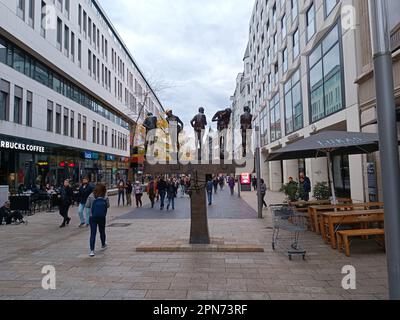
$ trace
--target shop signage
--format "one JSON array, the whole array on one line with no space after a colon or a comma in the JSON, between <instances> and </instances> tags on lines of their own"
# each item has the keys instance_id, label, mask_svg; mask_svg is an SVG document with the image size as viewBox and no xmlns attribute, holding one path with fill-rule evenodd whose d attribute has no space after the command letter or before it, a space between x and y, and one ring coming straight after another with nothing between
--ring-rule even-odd
<instances>
[{"instance_id":1,"label":"shop signage","mask_svg":"<svg viewBox=\"0 0 400 320\"><path fill-rule=\"evenodd\" d=\"M99 160L99 154L95 152L85 151L82 155L83 158L89 160Z\"/></svg>"},{"instance_id":2,"label":"shop signage","mask_svg":"<svg viewBox=\"0 0 400 320\"><path fill-rule=\"evenodd\" d=\"M116 159L117 158L113 155L106 154L105 156L105 160L108 161L115 161Z\"/></svg>"},{"instance_id":3,"label":"shop signage","mask_svg":"<svg viewBox=\"0 0 400 320\"><path fill-rule=\"evenodd\" d=\"M245 173L241 174L240 180L242 185L250 185L251 183L251 178L249 173Z\"/></svg>"},{"instance_id":4,"label":"shop signage","mask_svg":"<svg viewBox=\"0 0 400 320\"><path fill-rule=\"evenodd\" d=\"M0 148L5 149L17 150L22 151L34 152L41 153L45 153L45 147L41 146L27 144L21 143L12 142L8 141L0 140Z\"/></svg>"},{"instance_id":5,"label":"shop signage","mask_svg":"<svg viewBox=\"0 0 400 320\"><path fill-rule=\"evenodd\" d=\"M36 164L40 167L42 167L49 166L49 162L45 161L41 161Z\"/></svg>"}]
</instances>

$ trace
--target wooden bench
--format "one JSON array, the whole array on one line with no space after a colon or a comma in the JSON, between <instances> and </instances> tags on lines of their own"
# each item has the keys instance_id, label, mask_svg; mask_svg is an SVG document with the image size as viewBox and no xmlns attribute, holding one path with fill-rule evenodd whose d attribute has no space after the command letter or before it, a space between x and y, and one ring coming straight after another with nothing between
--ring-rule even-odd
<instances>
[{"instance_id":1,"label":"wooden bench","mask_svg":"<svg viewBox=\"0 0 400 320\"><path fill-rule=\"evenodd\" d=\"M361 229L357 230L345 230L339 231L337 232L337 236L338 246L339 252L342 252L344 246L346 256L350 258L350 248L349 237L360 237L367 236L365 237L374 236L384 236L385 234L384 229Z\"/></svg>"}]
</instances>

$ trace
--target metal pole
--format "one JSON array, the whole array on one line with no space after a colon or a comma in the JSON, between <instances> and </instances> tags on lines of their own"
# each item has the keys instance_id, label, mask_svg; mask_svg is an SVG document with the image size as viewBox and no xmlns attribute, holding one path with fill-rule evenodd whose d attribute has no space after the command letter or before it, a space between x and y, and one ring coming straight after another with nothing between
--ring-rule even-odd
<instances>
[{"instance_id":1,"label":"metal pole","mask_svg":"<svg viewBox=\"0 0 400 320\"><path fill-rule=\"evenodd\" d=\"M331 190L332 195L333 205L337 205L337 201L336 194L335 190L333 173L332 162L331 153L329 152L327 152L328 166L329 177Z\"/></svg>"},{"instance_id":2,"label":"metal pole","mask_svg":"<svg viewBox=\"0 0 400 320\"><path fill-rule=\"evenodd\" d=\"M261 169L260 144L259 133L260 129L258 125L256 128L256 142L255 159L256 165L257 185L257 189L258 209L258 218L261 219L263 218L263 205L261 193Z\"/></svg>"},{"instance_id":3,"label":"metal pole","mask_svg":"<svg viewBox=\"0 0 400 320\"><path fill-rule=\"evenodd\" d=\"M393 67L390 46L387 16L388 12L387 7L387 0L369 0L370 21L374 58L374 65L376 89L377 113L378 119L380 154L382 173L382 181L383 195L385 207L385 227L389 289L389 298L392 300L400 300L400 196L400 171L398 142L396 118L394 92Z\"/></svg>"}]
</instances>

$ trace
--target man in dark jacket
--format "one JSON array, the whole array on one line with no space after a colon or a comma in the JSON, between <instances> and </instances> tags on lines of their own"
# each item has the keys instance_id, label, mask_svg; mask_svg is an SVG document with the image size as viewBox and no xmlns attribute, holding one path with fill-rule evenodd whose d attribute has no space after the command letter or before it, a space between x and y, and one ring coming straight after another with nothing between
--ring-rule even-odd
<instances>
[{"instance_id":1,"label":"man in dark jacket","mask_svg":"<svg viewBox=\"0 0 400 320\"><path fill-rule=\"evenodd\" d=\"M310 196L309 195L311 191L311 182L309 178L302 172L300 174L300 188L302 189L303 193L301 197L303 200L308 202L310 200Z\"/></svg>"},{"instance_id":2,"label":"man in dark jacket","mask_svg":"<svg viewBox=\"0 0 400 320\"><path fill-rule=\"evenodd\" d=\"M60 190L59 201L60 199L59 211L60 215L63 217L63 221L61 225L60 224L60 228L64 228L67 225L69 225L71 218L69 218L68 213L70 207L72 203L73 196L73 192L71 186L70 188L69 180L65 180L63 185Z\"/></svg>"},{"instance_id":3,"label":"man in dark jacket","mask_svg":"<svg viewBox=\"0 0 400 320\"><path fill-rule=\"evenodd\" d=\"M160 210L163 210L164 208L164 203L166 195L167 189L167 184L163 178L161 177L157 185L158 190L160 197L160 202L161 200L160 206Z\"/></svg>"},{"instance_id":4,"label":"man in dark jacket","mask_svg":"<svg viewBox=\"0 0 400 320\"><path fill-rule=\"evenodd\" d=\"M172 210L175 210L175 199L177 192L177 187L175 182L174 182L173 178L171 178L167 186L167 195L168 199L167 210L169 210L170 206L172 206Z\"/></svg>"},{"instance_id":5,"label":"man in dark jacket","mask_svg":"<svg viewBox=\"0 0 400 320\"><path fill-rule=\"evenodd\" d=\"M80 223L79 228L83 227L84 226L89 227L90 211L90 209L86 208L86 204L87 200L93 191L93 187L89 184L89 180L86 178L84 178L80 187L78 196L79 202L78 215L79 213Z\"/></svg>"}]
</instances>

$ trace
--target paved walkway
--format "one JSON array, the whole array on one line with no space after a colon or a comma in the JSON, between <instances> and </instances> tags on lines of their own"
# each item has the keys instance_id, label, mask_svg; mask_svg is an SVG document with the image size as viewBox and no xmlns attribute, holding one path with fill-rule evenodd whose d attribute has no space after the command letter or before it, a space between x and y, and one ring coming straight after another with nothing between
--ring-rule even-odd
<instances>
[{"instance_id":1,"label":"paved walkway","mask_svg":"<svg viewBox=\"0 0 400 320\"><path fill-rule=\"evenodd\" d=\"M236 194L232 196L226 187L222 192L219 188L217 193L213 195L213 203L211 206L207 206L209 219L257 219L257 213L247 202L238 198ZM151 209L151 204L143 205L145 207L134 210L134 211L120 217L120 219L190 219L190 199L188 195L184 195L178 194L178 196L175 200L175 211L171 208L167 211L168 200L165 198L165 206L164 210L160 211L160 202L157 202L154 209Z\"/></svg>"},{"instance_id":2,"label":"paved walkway","mask_svg":"<svg viewBox=\"0 0 400 320\"><path fill-rule=\"evenodd\" d=\"M115 226L107 229L109 249L93 258L88 258L88 230L76 228L79 223L75 207L70 213L73 218L70 227L60 230L57 226L61 223L58 214L38 214L30 218L28 226L0 226L0 299L174 299L366 299L387 299L387 272L384 253L372 242L357 243L352 250L352 257L348 258L323 243L319 236L308 232L302 239L302 244L308 251L307 261L296 259L290 263L283 252L273 252L271 248L272 225L268 211L264 211L265 219L218 219L218 215L209 221L211 237L239 239L245 243L258 243L264 247L265 253L228 253L210 252L144 253L136 252L134 248L144 242L189 238L190 220L174 218L137 219L145 211L132 212L131 208L111 208L108 224ZM56 268L57 290L46 291L41 288L42 276L41 271L44 265L52 265ZM353 265L357 271L357 290L345 291L341 285L343 277L341 271L344 265ZM217 211L228 212L239 203L246 208L242 200L233 200L214 204ZM255 193L242 193L242 197L252 208L256 208ZM280 202L281 194L268 193L267 198L269 203ZM231 199L228 194L222 196ZM149 211L149 215L156 214Z\"/></svg>"}]
</instances>

